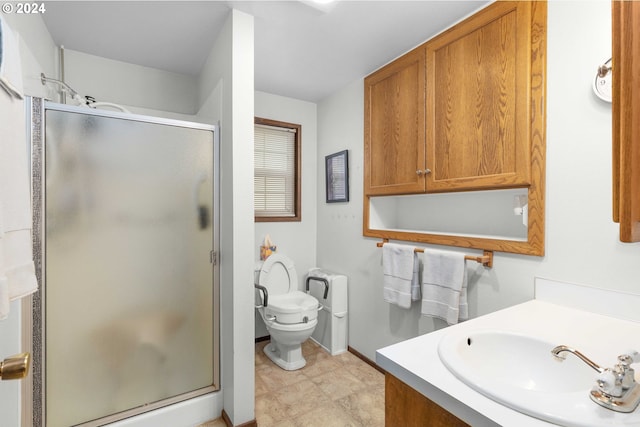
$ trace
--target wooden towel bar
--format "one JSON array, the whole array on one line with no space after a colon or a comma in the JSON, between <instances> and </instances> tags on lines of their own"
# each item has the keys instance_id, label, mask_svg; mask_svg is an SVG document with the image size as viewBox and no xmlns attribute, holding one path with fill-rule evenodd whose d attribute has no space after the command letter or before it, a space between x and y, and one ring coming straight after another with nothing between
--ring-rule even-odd
<instances>
[{"instance_id":1,"label":"wooden towel bar","mask_svg":"<svg viewBox=\"0 0 640 427\"><path fill-rule=\"evenodd\" d=\"M482 256L465 255L465 260L469 260L477 262L488 268L492 268L493 264L493 251L484 250ZM388 239L385 239L381 242L377 242L377 247L381 247L388 242ZM421 248L415 248L413 252L419 253L423 253L425 249Z\"/></svg>"}]
</instances>

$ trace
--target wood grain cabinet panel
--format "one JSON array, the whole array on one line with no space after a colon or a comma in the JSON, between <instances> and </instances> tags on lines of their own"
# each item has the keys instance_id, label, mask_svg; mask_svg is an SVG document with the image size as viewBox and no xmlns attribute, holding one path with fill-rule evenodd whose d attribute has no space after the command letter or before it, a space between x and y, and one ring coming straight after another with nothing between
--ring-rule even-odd
<instances>
[{"instance_id":1,"label":"wood grain cabinet panel","mask_svg":"<svg viewBox=\"0 0 640 427\"><path fill-rule=\"evenodd\" d=\"M535 37L536 26L545 25L532 19L533 2L517 1L498 1L365 78L365 194L374 195L473 190L529 186L531 182L532 138L532 108L540 105L540 91L532 83L542 81L544 69L532 65L540 37Z\"/></svg>"},{"instance_id":2,"label":"wood grain cabinet panel","mask_svg":"<svg viewBox=\"0 0 640 427\"><path fill-rule=\"evenodd\" d=\"M546 45L547 3L543 1L496 1L365 78L364 83L364 185L363 236L483 249L542 256L544 252L544 207L546 142ZM528 191L527 241L424 232L413 230L375 228L370 225L370 199L385 196L501 189L525 187Z\"/></svg>"},{"instance_id":3,"label":"wood grain cabinet panel","mask_svg":"<svg viewBox=\"0 0 640 427\"><path fill-rule=\"evenodd\" d=\"M385 376L385 427L470 427L470 426L444 409L397 378L392 375L387 373Z\"/></svg>"},{"instance_id":4,"label":"wood grain cabinet panel","mask_svg":"<svg viewBox=\"0 0 640 427\"><path fill-rule=\"evenodd\" d=\"M418 49L382 68L365 79L365 185L367 194L393 194L423 192L425 188L424 179L416 171L425 169L425 49Z\"/></svg>"},{"instance_id":5,"label":"wood grain cabinet panel","mask_svg":"<svg viewBox=\"0 0 640 427\"><path fill-rule=\"evenodd\" d=\"M498 2L426 43L427 69L427 168L432 171L427 177L426 187L430 191L447 191L526 186L530 184L530 120L531 4L527 2Z\"/></svg>"},{"instance_id":6,"label":"wood grain cabinet panel","mask_svg":"<svg viewBox=\"0 0 640 427\"><path fill-rule=\"evenodd\" d=\"M613 0L612 5L612 77L613 89L612 96L613 142L613 219L620 224L620 240L628 243L640 241L640 122L638 118L640 114L640 2Z\"/></svg>"}]
</instances>

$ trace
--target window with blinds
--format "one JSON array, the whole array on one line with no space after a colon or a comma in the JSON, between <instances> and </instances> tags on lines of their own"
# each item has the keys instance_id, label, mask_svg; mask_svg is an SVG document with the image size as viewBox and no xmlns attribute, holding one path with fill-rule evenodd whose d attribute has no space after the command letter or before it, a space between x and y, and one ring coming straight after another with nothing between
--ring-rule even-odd
<instances>
[{"instance_id":1,"label":"window with blinds","mask_svg":"<svg viewBox=\"0 0 640 427\"><path fill-rule=\"evenodd\" d=\"M300 221L300 140L301 126L299 125L258 118L256 118L254 136L254 205L256 221Z\"/></svg>"}]
</instances>

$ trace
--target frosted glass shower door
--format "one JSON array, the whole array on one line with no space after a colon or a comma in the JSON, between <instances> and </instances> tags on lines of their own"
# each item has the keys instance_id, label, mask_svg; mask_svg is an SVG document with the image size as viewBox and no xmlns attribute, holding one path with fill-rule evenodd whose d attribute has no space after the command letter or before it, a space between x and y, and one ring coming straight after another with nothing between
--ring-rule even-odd
<instances>
[{"instance_id":1,"label":"frosted glass shower door","mask_svg":"<svg viewBox=\"0 0 640 427\"><path fill-rule=\"evenodd\" d=\"M106 116L74 111L47 109L45 116L45 279L44 283L45 351L44 375L46 427L64 427L81 424L117 414L123 417L167 399L172 402L185 395L202 394L216 389L214 335L214 310L217 306L212 258L217 207L214 203L214 147L213 128L190 128L180 122L166 121L152 122L120 115Z\"/></svg>"}]
</instances>

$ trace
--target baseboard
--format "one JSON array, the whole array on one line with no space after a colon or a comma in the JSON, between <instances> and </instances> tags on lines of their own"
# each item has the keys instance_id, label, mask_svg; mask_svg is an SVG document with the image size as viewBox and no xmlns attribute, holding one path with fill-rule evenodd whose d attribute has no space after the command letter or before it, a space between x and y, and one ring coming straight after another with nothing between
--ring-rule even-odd
<instances>
[{"instance_id":1,"label":"baseboard","mask_svg":"<svg viewBox=\"0 0 640 427\"><path fill-rule=\"evenodd\" d=\"M354 349L350 346L349 347L348 345L347 350L354 355L359 358L364 362L368 364L383 374L386 374L386 371L378 365L372 360L366 357L366 356Z\"/></svg>"},{"instance_id":2,"label":"baseboard","mask_svg":"<svg viewBox=\"0 0 640 427\"><path fill-rule=\"evenodd\" d=\"M258 420L254 419L248 422L235 426L233 424L225 410L223 408L222 413L222 418L225 423L227 427L258 427L257 421Z\"/></svg>"},{"instance_id":3,"label":"baseboard","mask_svg":"<svg viewBox=\"0 0 640 427\"><path fill-rule=\"evenodd\" d=\"M259 337L255 338L255 343L257 343L265 341L269 341L271 339L269 334L268 336Z\"/></svg>"}]
</instances>

